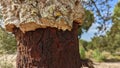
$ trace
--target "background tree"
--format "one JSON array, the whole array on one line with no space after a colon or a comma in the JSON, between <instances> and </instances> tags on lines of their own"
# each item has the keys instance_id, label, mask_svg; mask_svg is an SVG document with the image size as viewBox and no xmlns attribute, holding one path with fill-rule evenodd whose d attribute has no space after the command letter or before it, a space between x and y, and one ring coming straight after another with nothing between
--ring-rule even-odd
<instances>
[{"instance_id":1,"label":"background tree","mask_svg":"<svg viewBox=\"0 0 120 68\"><path fill-rule=\"evenodd\" d=\"M114 12L111 11L113 6L115 4L113 4L115 0L83 0L82 2L84 7L88 10L93 12L94 16L94 22L92 23L96 23L100 25L96 27L96 30L98 30L98 32L94 34L100 35L107 31L109 28L108 29L109 25L110 23L111 25L112 13ZM113 5L111 5L112 3Z\"/></svg>"},{"instance_id":2,"label":"background tree","mask_svg":"<svg viewBox=\"0 0 120 68\"><path fill-rule=\"evenodd\" d=\"M120 12L119 9L120 11L119 7L120 8L119 4L120 4L119 2L115 7L113 16L112 17L113 25L110 30L110 32L109 30L105 36L97 37L93 38L92 42L95 43L92 45L96 47L95 48L99 47L102 52L104 50L112 53L116 53L114 52L119 51L120 47L119 48L120 42L119 44L120 40L119 41L120 37L120 34L119 36L120 31L120 27L119 24L120 26L119 20L120 14L119 16ZM98 44L100 45L97 45Z\"/></svg>"},{"instance_id":3,"label":"background tree","mask_svg":"<svg viewBox=\"0 0 120 68\"><path fill-rule=\"evenodd\" d=\"M120 30L120 22L119 24L120 19L119 21L120 15L120 1L115 7L113 17L112 16L113 25L109 33L108 34L109 39L111 43L110 43L114 50L116 51L120 51L120 49L119 44L120 46L120 39L119 41L120 37L120 34L119 36Z\"/></svg>"},{"instance_id":4,"label":"background tree","mask_svg":"<svg viewBox=\"0 0 120 68\"><path fill-rule=\"evenodd\" d=\"M79 37L81 37L81 35L85 32L87 32L94 22L94 13L93 15L92 11L85 9L85 14L83 24L79 27L78 32Z\"/></svg>"}]
</instances>

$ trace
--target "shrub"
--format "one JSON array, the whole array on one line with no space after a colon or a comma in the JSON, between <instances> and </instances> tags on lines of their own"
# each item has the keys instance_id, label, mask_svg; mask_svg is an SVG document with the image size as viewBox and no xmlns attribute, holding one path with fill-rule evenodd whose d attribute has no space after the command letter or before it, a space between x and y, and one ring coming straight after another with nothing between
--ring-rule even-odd
<instances>
[{"instance_id":1,"label":"shrub","mask_svg":"<svg viewBox=\"0 0 120 68\"><path fill-rule=\"evenodd\" d=\"M0 54L7 53L8 54L12 54L16 52L16 43L17 45L15 38L12 34L6 32L0 29Z\"/></svg>"},{"instance_id":2,"label":"shrub","mask_svg":"<svg viewBox=\"0 0 120 68\"><path fill-rule=\"evenodd\" d=\"M101 54L103 53L98 50L100 49L95 49L93 53L93 59L94 57L95 61L100 62L104 60L105 59L104 55Z\"/></svg>"},{"instance_id":3,"label":"shrub","mask_svg":"<svg viewBox=\"0 0 120 68\"><path fill-rule=\"evenodd\" d=\"M81 46L79 47L81 59L86 59L85 50L83 46Z\"/></svg>"}]
</instances>

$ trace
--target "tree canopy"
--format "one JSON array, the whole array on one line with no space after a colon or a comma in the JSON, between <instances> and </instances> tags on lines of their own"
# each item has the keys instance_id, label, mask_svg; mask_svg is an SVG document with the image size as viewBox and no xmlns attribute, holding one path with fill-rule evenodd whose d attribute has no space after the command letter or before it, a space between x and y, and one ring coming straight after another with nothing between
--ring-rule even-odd
<instances>
[{"instance_id":1,"label":"tree canopy","mask_svg":"<svg viewBox=\"0 0 120 68\"><path fill-rule=\"evenodd\" d=\"M120 50L120 2L115 6L114 11L114 12L111 17L112 21L111 23L113 23L113 24L110 30L106 32L106 35L96 36L95 35L93 39L92 37L92 41L89 42L85 41L81 41L82 45L87 49L94 49L92 50L97 49L99 49L101 51L107 51L112 53L119 52ZM87 44L84 44L85 43Z\"/></svg>"}]
</instances>

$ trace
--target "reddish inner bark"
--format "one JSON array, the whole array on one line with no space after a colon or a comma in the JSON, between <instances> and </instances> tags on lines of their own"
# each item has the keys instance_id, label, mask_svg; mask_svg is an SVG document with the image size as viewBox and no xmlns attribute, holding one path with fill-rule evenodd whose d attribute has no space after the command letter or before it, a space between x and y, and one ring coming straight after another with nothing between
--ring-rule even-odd
<instances>
[{"instance_id":1,"label":"reddish inner bark","mask_svg":"<svg viewBox=\"0 0 120 68\"><path fill-rule=\"evenodd\" d=\"M34 31L31 31L24 33L17 28L15 28L13 33L15 34L16 39L18 43L17 48L18 51L17 56L17 68L79 68L81 67L79 51L78 38L78 32L77 34L78 24L76 23L73 24L73 29L70 31L65 31L59 30L56 28L40 28Z\"/></svg>"}]
</instances>

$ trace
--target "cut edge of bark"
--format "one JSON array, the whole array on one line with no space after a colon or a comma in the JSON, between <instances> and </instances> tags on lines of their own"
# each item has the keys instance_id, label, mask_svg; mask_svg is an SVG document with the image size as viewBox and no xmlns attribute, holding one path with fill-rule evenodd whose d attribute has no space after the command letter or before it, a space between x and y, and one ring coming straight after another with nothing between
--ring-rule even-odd
<instances>
[{"instance_id":1,"label":"cut edge of bark","mask_svg":"<svg viewBox=\"0 0 120 68\"><path fill-rule=\"evenodd\" d=\"M84 9L80 1L78 0L65 0L67 1L61 0L62 1L56 0L53 1L49 0L44 0L44 2L40 0L40 1L35 0L34 2L34 0L28 1L30 0L20 1L15 1L15 2L11 0L10 1L6 1L2 0L2 2L0 2L1 7L2 6L1 10L2 16L3 14L4 23L6 27L6 30L10 32L12 32L14 27L20 28L22 32L33 31L36 29L41 28L53 27L59 29L63 30L64 31L68 30L70 31L73 27L72 28L73 24L73 20L74 21L80 24L83 23L80 21L83 21L84 17L85 14Z\"/></svg>"},{"instance_id":2,"label":"cut edge of bark","mask_svg":"<svg viewBox=\"0 0 120 68\"><path fill-rule=\"evenodd\" d=\"M13 32L13 29L17 27L17 28L21 28L19 29L24 33L30 31L34 31L39 28L44 28L51 27L59 29L64 31L68 30L71 31L72 27L67 24L63 21L58 23L55 22L50 24L50 22L53 22L45 19L41 19L41 21L44 22L40 24L38 23L32 22L24 23L20 23L19 26L15 25L16 24L9 23L5 25L7 31L9 32ZM80 26L82 24L82 20L78 19L73 21L75 22L73 23L79 23Z\"/></svg>"}]
</instances>

